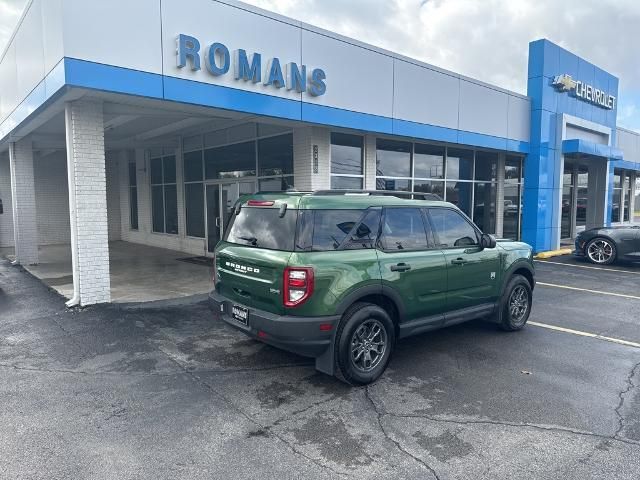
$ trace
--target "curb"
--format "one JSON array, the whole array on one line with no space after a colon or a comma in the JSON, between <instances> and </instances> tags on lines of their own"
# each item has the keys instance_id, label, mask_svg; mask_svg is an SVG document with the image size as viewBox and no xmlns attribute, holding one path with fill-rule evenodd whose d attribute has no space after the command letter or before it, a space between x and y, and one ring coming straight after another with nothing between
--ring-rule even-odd
<instances>
[{"instance_id":1,"label":"curb","mask_svg":"<svg viewBox=\"0 0 640 480\"><path fill-rule=\"evenodd\" d=\"M566 255L570 254L574 251L570 248L566 248L562 249L554 250L550 251L540 252L533 258L538 259L545 259L557 256Z\"/></svg>"}]
</instances>

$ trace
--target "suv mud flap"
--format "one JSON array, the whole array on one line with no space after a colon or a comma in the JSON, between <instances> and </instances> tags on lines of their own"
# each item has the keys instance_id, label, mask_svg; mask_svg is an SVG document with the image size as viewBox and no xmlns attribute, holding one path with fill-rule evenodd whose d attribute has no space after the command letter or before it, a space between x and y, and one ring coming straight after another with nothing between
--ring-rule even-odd
<instances>
[{"instance_id":1,"label":"suv mud flap","mask_svg":"<svg viewBox=\"0 0 640 480\"><path fill-rule=\"evenodd\" d=\"M323 353L315 359L315 368L319 371L328 375L335 376L335 332L329 346L324 353Z\"/></svg>"}]
</instances>

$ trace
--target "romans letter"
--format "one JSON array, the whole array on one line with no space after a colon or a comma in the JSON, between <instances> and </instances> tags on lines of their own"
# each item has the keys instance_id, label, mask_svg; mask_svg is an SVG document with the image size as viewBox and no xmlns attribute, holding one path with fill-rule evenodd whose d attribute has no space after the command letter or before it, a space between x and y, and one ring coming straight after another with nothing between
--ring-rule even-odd
<instances>
[{"instance_id":1,"label":"romans letter","mask_svg":"<svg viewBox=\"0 0 640 480\"><path fill-rule=\"evenodd\" d=\"M261 55L258 53L254 53L252 57L251 66L249 63L246 51L243 49L235 50L235 78L247 81L251 80L253 84L261 82Z\"/></svg>"},{"instance_id":2,"label":"romans letter","mask_svg":"<svg viewBox=\"0 0 640 480\"><path fill-rule=\"evenodd\" d=\"M191 59L191 70L196 71L200 70L200 54L199 56L200 45L199 41L194 37L180 34L177 39L177 67L182 68L186 66L187 58Z\"/></svg>"},{"instance_id":3,"label":"romans letter","mask_svg":"<svg viewBox=\"0 0 640 480\"><path fill-rule=\"evenodd\" d=\"M230 67L230 56L228 48L224 45L220 43L213 43L209 48L206 57L206 65L209 72L215 76L219 76L227 73ZM218 66L218 59L221 61L220 66Z\"/></svg>"},{"instance_id":4,"label":"romans letter","mask_svg":"<svg viewBox=\"0 0 640 480\"><path fill-rule=\"evenodd\" d=\"M285 87L285 81L282 72L279 60L278 58L274 58L270 60L267 71L268 71L268 77L264 84L265 86L272 85L277 88L281 88Z\"/></svg>"},{"instance_id":5,"label":"romans letter","mask_svg":"<svg viewBox=\"0 0 640 480\"><path fill-rule=\"evenodd\" d=\"M302 65L300 69L295 62L290 62L287 66L287 90L294 90L299 93L306 91L306 66Z\"/></svg>"},{"instance_id":6,"label":"romans letter","mask_svg":"<svg viewBox=\"0 0 640 480\"><path fill-rule=\"evenodd\" d=\"M310 83L309 92L312 96L320 96L326 93L326 85L324 81L326 78L326 73L321 69L317 68L312 71Z\"/></svg>"}]
</instances>

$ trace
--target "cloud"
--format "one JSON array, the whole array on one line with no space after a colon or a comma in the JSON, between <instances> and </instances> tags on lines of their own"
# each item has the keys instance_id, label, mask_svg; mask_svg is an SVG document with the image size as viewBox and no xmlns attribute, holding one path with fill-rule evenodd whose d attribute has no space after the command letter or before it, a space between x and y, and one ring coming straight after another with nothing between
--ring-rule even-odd
<instances>
[{"instance_id":1,"label":"cloud","mask_svg":"<svg viewBox=\"0 0 640 480\"><path fill-rule=\"evenodd\" d=\"M2 53L22 13L22 11L26 3L26 0L0 0L0 53Z\"/></svg>"},{"instance_id":2,"label":"cloud","mask_svg":"<svg viewBox=\"0 0 640 480\"><path fill-rule=\"evenodd\" d=\"M640 41L640 2L635 0L487 0L273 0L244 0L250 3L426 62L521 93L526 93L528 46L530 41L545 37L619 77L621 91L635 92L640 90L640 68L635 47ZM640 116L640 111L636 109L635 117ZM621 110L626 106L621 102Z\"/></svg>"},{"instance_id":3,"label":"cloud","mask_svg":"<svg viewBox=\"0 0 640 480\"><path fill-rule=\"evenodd\" d=\"M248 3L304 21L453 71L522 93L526 93L528 42L545 37L621 78L620 118L628 125L640 125L640 108L629 109L640 96L640 66L635 48L640 42L640 0L480 0L243 0ZM0 0L0 52L15 26L27 0ZM623 113L634 110L630 117Z\"/></svg>"}]
</instances>

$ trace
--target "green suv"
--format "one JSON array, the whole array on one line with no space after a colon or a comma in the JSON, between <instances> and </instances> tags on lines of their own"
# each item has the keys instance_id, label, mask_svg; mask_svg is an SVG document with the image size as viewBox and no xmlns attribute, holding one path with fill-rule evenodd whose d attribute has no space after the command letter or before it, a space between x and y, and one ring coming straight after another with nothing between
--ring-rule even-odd
<instances>
[{"instance_id":1,"label":"green suv","mask_svg":"<svg viewBox=\"0 0 640 480\"><path fill-rule=\"evenodd\" d=\"M518 242L497 240L483 233L453 204L435 200L416 200L418 194L365 192L355 193L325 191L310 193L293 192L263 193L241 197L230 216L223 238L215 248L214 289L209 295L210 306L224 321L252 337L271 345L316 359L316 369L352 384L365 384L375 381L387 367L397 339L479 318L489 318L508 331L522 330L529 317L535 280L531 246Z\"/></svg>"}]
</instances>

